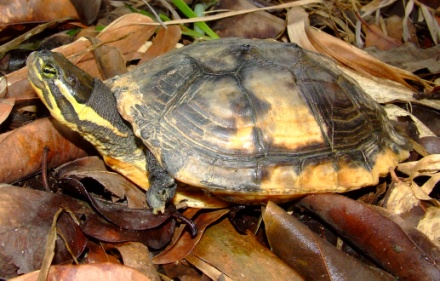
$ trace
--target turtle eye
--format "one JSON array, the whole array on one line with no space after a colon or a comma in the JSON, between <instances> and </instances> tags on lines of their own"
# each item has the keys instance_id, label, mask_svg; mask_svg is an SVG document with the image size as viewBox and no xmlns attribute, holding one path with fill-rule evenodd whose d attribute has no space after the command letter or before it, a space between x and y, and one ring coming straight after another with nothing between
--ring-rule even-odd
<instances>
[{"instance_id":1,"label":"turtle eye","mask_svg":"<svg viewBox=\"0 0 440 281\"><path fill-rule=\"evenodd\" d=\"M53 78L57 75L57 71L56 69L53 65L49 64L47 64L43 66L42 71L42 75L46 78L51 79L49 78Z\"/></svg>"}]
</instances>

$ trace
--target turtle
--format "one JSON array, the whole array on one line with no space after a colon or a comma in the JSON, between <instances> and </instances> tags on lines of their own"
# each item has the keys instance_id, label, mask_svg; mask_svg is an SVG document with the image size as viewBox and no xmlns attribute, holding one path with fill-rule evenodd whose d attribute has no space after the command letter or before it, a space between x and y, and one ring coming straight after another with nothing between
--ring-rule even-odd
<instances>
[{"instance_id":1,"label":"turtle","mask_svg":"<svg viewBox=\"0 0 440 281\"><path fill-rule=\"evenodd\" d=\"M293 43L283 43L269 40L229 38L196 43L174 50L127 73L104 81L94 78L75 66L61 54L49 51L34 52L27 59L29 81L54 118L79 133L96 147L108 166L124 175L139 186L147 190L147 201L156 213L163 210L166 203L175 195L176 181L200 188L226 201L242 204L259 204L267 201L284 202L307 194L328 192L341 193L377 184L380 178L409 156L409 141L393 127L383 108L362 90L357 82L345 75L330 58L304 49Z\"/></svg>"}]
</instances>

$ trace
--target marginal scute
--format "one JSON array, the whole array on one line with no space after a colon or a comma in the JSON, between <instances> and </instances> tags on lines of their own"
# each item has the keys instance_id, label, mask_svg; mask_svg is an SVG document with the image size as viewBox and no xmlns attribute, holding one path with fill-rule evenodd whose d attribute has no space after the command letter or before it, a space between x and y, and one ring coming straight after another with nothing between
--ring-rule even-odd
<instances>
[{"instance_id":1,"label":"marginal scute","mask_svg":"<svg viewBox=\"0 0 440 281\"><path fill-rule=\"evenodd\" d=\"M134 132L146 145L170 175L182 182L205 189L228 200L244 203L253 203L268 200L284 201L305 194L319 192L344 192L377 183L380 177L393 168L408 155L409 144L390 125L383 109L362 91L356 83L342 74L330 59L302 49L295 45L259 40L237 39L222 39L216 41L197 43L170 53L148 63L129 73L108 82L118 101L118 107L122 116L132 124Z\"/></svg>"}]
</instances>

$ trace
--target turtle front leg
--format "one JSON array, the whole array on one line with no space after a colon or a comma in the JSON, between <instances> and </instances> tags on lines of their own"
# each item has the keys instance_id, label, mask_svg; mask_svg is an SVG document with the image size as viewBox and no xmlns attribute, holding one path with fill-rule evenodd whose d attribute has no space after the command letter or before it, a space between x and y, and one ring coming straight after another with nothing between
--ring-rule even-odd
<instances>
[{"instance_id":1,"label":"turtle front leg","mask_svg":"<svg viewBox=\"0 0 440 281\"><path fill-rule=\"evenodd\" d=\"M168 174L158 162L154 156L150 151L147 151L147 159L149 175L148 178L149 178L150 186L146 194L146 199L150 207L153 208L153 212L156 214L160 212L164 213L165 205L174 197L177 185L173 177Z\"/></svg>"}]
</instances>

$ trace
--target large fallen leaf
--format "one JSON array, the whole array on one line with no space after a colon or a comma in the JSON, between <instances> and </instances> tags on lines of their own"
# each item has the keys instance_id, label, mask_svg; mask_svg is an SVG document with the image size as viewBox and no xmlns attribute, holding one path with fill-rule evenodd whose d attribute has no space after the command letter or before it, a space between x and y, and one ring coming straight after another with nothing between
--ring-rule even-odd
<instances>
[{"instance_id":1,"label":"large fallen leaf","mask_svg":"<svg viewBox=\"0 0 440 281\"><path fill-rule=\"evenodd\" d=\"M337 249L332 245L317 235L296 219L288 214L274 203L269 202L264 212L263 217L267 237L273 252L302 276L307 280L395 280L392 276L376 268L369 267L345 253Z\"/></svg>"},{"instance_id":2,"label":"large fallen leaf","mask_svg":"<svg viewBox=\"0 0 440 281\"><path fill-rule=\"evenodd\" d=\"M194 261L203 262L205 266L210 265L219 271L226 277L236 280L303 280L303 278L278 258L268 249L263 246L252 235L239 235L227 219L223 219L221 222L208 228L203 237L187 258L192 264ZM197 267L216 281L218 276L210 276L205 267L201 268Z\"/></svg>"},{"instance_id":3,"label":"large fallen leaf","mask_svg":"<svg viewBox=\"0 0 440 281\"><path fill-rule=\"evenodd\" d=\"M39 269L41 265L47 239L55 213L61 208L71 210L78 218L85 214L90 214L94 211L85 203L67 196L29 189L6 185L2 185L0 191L0 278L8 278ZM61 216L57 226L62 234L66 237L71 249L73 249L75 255L79 254L85 246L82 236L75 235L71 235L66 231L73 230L72 225L68 223L63 228L62 225L66 223ZM55 261L59 263L71 259L70 253L65 249L63 240L59 238L57 243Z\"/></svg>"},{"instance_id":4,"label":"large fallen leaf","mask_svg":"<svg viewBox=\"0 0 440 281\"><path fill-rule=\"evenodd\" d=\"M152 280L138 271L130 267L114 263L102 263L98 264L74 265L65 265L51 266L47 280L48 281L57 281L61 280L66 281L91 280L98 281L150 281ZM17 281L34 281L38 280L39 271L36 271L10 280Z\"/></svg>"},{"instance_id":5,"label":"large fallen leaf","mask_svg":"<svg viewBox=\"0 0 440 281\"><path fill-rule=\"evenodd\" d=\"M400 227L388 218L379 213L366 205L340 195L328 194L309 195L299 201L298 204L315 213L329 224L343 236L388 271L393 274L404 280L440 280L440 270L438 266L434 261L439 259L431 259L429 255L418 247Z\"/></svg>"},{"instance_id":6,"label":"large fallen leaf","mask_svg":"<svg viewBox=\"0 0 440 281\"><path fill-rule=\"evenodd\" d=\"M68 17L73 18L79 18L75 8L69 0L17 0L15 1L0 1L0 29L9 24L20 24L26 22L34 22L49 21Z\"/></svg>"},{"instance_id":7,"label":"large fallen leaf","mask_svg":"<svg viewBox=\"0 0 440 281\"><path fill-rule=\"evenodd\" d=\"M3 157L0 157L0 182L5 182L10 183L41 171L44 149L48 146L47 163L49 168L58 166L68 161L85 156L86 154L85 150L79 147L88 147L80 136L72 131L67 129L51 118L44 118L31 123L27 125L8 133L4 139L0 134L0 153Z\"/></svg>"}]
</instances>

